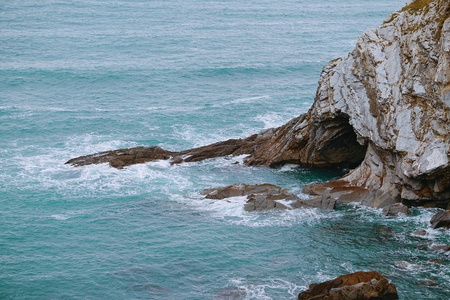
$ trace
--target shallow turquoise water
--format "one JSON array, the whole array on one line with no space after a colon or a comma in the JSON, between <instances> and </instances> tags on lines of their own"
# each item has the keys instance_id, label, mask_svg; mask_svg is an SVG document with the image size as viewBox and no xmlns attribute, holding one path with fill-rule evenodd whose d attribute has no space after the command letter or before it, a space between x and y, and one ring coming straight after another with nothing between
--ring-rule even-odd
<instances>
[{"instance_id":1,"label":"shallow turquoise water","mask_svg":"<svg viewBox=\"0 0 450 300\"><path fill-rule=\"evenodd\" d=\"M203 188L238 183L275 183L300 194L303 185L340 176L338 172L313 170L292 166L275 169L242 166L224 158L176 166L158 162L116 170L104 165L73 168L63 164L69 158L94 152L138 145L157 145L174 151L225 139L245 136L281 124L306 111L312 102L322 66L331 59L342 56L352 49L359 33L380 23L402 5L403 1L374 0L320 1L281 0L219 1L10 1L0 4L0 208L0 299L210 299L233 292L247 299L292 299L309 284L357 270L379 270L398 287L402 299L448 299L450 291L449 257L429 250L419 250L417 246L450 242L450 234L428 228L428 221L437 210L416 208L412 217L384 218L379 211L353 206L341 207L336 211L299 210L286 212L244 213L240 203L202 201L198 194ZM415 264L408 270L397 269L392 264L399 259ZM409 234L416 229L428 229L428 238L413 237ZM416 283L433 277L439 286L427 288Z\"/></svg>"}]
</instances>

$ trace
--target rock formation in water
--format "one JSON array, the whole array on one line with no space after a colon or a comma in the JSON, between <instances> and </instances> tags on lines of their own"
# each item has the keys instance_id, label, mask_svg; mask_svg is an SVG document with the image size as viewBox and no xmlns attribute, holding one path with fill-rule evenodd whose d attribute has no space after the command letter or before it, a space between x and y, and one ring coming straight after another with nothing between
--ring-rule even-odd
<instances>
[{"instance_id":1,"label":"rock formation in water","mask_svg":"<svg viewBox=\"0 0 450 300\"><path fill-rule=\"evenodd\" d=\"M96 154L83 156L72 159L65 163L75 166L81 166L93 164L108 163L113 167L120 169L130 165L144 163L159 160L166 160L170 159L172 164L176 164L184 162L194 162L203 160L213 158L231 155L236 156L250 154L260 145L265 143L270 139L272 130L269 130L265 133L255 134L245 139L233 139L183 151L178 152L168 151L156 146L146 147L138 147L101 152Z\"/></svg>"},{"instance_id":2,"label":"rock formation in water","mask_svg":"<svg viewBox=\"0 0 450 300\"><path fill-rule=\"evenodd\" d=\"M382 213L386 216L396 216L400 214L409 215L411 214L410 209L409 210L408 206L404 205L401 203L395 203L395 204L384 207Z\"/></svg>"},{"instance_id":3,"label":"rock formation in water","mask_svg":"<svg viewBox=\"0 0 450 300\"><path fill-rule=\"evenodd\" d=\"M332 280L317 284L311 284L307 290L299 294L298 299L301 300L324 299L331 300L367 300L371 299L388 300L398 299L396 287L378 273L373 271L371 272L357 272L340 276Z\"/></svg>"},{"instance_id":4,"label":"rock formation in water","mask_svg":"<svg viewBox=\"0 0 450 300\"><path fill-rule=\"evenodd\" d=\"M429 205L446 207L450 198L450 6L449 0L416 0L391 16L384 24L375 29L364 32L358 39L355 49L346 56L329 62L323 69L313 105L309 111L278 128L271 129L244 139L231 140L180 152L167 151L157 147L142 147L112 151L71 159L68 163L75 165L109 162L114 168L160 159L172 159L172 163L187 162L228 155L248 154L245 164L275 166L287 163L293 163L313 167L356 167L351 172L339 180L307 186L304 192L320 197L325 193L339 202L357 201L372 207L383 207L400 202L410 205Z\"/></svg>"},{"instance_id":5,"label":"rock formation in water","mask_svg":"<svg viewBox=\"0 0 450 300\"><path fill-rule=\"evenodd\" d=\"M205 196L206 199L222 200L234 197L241 197L246 196L247 201L244 205L245 211L259 211L273 209L281 209L288 210L296 208L319 208L325 210L330 210L334 208L336 201L327 197L305 200L300 199L299 197L289 191L278 186L266 183L266 184L251 185L241 184L232 185L221 188L204 189L201 194Z\"/></svg>"},{"instance_id":6,"label":"rock formation in water","mask_svg":"<svg viewBox=\"0 0 450 300\"><path fill-rule=\"evenodd\" d=\"M442 228L445 228L450 229L450 210L444 210L434 215L430 221L432 229Z\"/></svg>"}]
</instances>

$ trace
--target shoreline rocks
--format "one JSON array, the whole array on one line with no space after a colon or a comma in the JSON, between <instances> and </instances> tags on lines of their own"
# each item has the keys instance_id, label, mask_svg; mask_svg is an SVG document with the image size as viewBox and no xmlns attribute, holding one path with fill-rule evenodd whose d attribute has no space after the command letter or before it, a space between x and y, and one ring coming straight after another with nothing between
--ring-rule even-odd
<instances>
[{"instance_id":1,"label":"shoreline rocks","mask_svg":"<svg viewBox=\"0 0 450 300\"><path fill-rule=\"evenodd\" d=\"M332 280L316 284L311 284L308 290L300 293L297 300L329 299L340 300L352 300L356 299L360 300L369 299L387 300L398 299L396 287L378 273L373 271L369 272L360 272L362 271L340 276Z\"/></svg>"},{"instance_id":2,"label":"shoreline rocks","mask_svg":"<svg viewBox=\"0 0 450 300\"><path fill-rule=\"evenodd\" d=\"M409 215L411 214L409 208L401 203L395 203L395 204L388 206L384 207L382 213L383 215L388 216L396 216L400 214Z\"/></svg>"},{"instance_id":3,"label":"shoreline rocks","mask_svg":"<svg viewBox=\"0 0 450 300\"><path fill-rule=\"evenodd\" d=\"M222 200L234 197L246 197L247 201L244 205L244 210L249 212L254 211L262 211L272 209L283 209L288 210L298 208L317 208L325 210L329 210L334 209L335 201L326 198L318 197L308 200L304 200L287 190L275 185L265 183L265 184L250 185L242 184L236 184L218 188L205 189L200 193L207 199Z\"/></svg>"},{"instance_id":4,"label":"shoreline rocks","mask_svg":"<svg viewBox=\"0 0 450 300\"><path fill-rule=\"evenodd\" d=\"M432 229L443 228L441 227L449 229L450 227L450 210L444 210L434 215L430 221L431 225Z\"/></svg>"}]
</instances>

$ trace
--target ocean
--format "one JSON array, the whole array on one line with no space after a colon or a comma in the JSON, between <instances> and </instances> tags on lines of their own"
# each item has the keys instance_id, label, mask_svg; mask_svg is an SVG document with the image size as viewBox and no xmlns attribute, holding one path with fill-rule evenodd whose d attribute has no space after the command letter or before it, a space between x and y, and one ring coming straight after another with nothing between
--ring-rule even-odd
<instances>
[{"instance_id":1,"label":"ocean","mask_svg":"<svg viewBox=\"0 0 450 300\"><path fill-rule=\"evenodd\" d=\"M377 270L396 285L401 299L448 299L450 294L449 256L429 249L433 244L450 244L450 233L429 228L429 221L436 209L414 208L410 217L385 218L379 210L353 205L341 206L330 212L309 209L245 213L242 200L223 201L203 200L200 190L237 183L271 183L287 188L302 197L302 187L313 182L321 182L342 176L342 171L310 169L293 165L276 168L250 167L234 163L244 158L221 158L172 166L164 161L131 166L119 171L104 164L76 168L64 164L69 158L117 148L156 145L169 150L181 150L227 139L245 137L266 128L278 126L307 111L313 101L321 69L329 60L348 55L362 31L380 24L404 4L404 0L246 0L100 1L30 0L26 1L2 1L0 9L0 299L293 299L311 283L324 281L345 273L361 270ZM394 267L395 261L407 261L412 264L406 269ZM410 233L425 228L429 234L421 238ZM436 286L420 285L420 281L435 280Z\"/></svg>"}]
</instances>

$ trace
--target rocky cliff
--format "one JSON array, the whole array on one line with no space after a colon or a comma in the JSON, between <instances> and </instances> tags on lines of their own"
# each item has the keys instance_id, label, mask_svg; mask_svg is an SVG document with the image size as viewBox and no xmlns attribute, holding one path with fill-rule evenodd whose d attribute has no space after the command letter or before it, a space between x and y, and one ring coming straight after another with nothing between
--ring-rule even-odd
<instances>
[{"instance_id":1,"label":"rocky cliff","mask_svg":"<svg viewBox=\"0 0 450 300\"><path fill-rule=\"evenodd\" d=\"M407 204L446 206L450 199L450 3L446 0L416 0L391 16L384 24L375 29L368 30L359 37L355 49L345 57L331 61L323 69L313 105L307 113L278 128L269 130L242 140L231 140L199 148L178 152L166 151L156 147L124 149L72 159L68 163L79 165L107 162L117 167L159 159L172 159L174 163L198 160L225 155L248 154L245 164L274 166L286 163L294 163L315 167L327 167L332 166L355 167L351 172L339 180L306 187L305 192L322 197L326 194L338 201L360 201L365 205L381 207L402 201ZM158 153L158 157L152 157L153 153Z\"/></svg>"},{"instance_id":2,"label":"rocky cliff","mask_svg":"<svg viewBox=\"0 0 450 300\"><path fill-rule=\"evenodd\" d=\"M363 155L362 163L345 177L337 181L309 187L305 190L316 195L328 189L342 200L360 198L364 204L379 207L403 200L412 204L423 204L429 201L448 202L450 195L449 130L450 124L450 11L448 0L416 1L391 16L390 20L375 29L366 31L359 38L355 49L344 58L332 61L324 67L314 103L307 115L290 122L278 130L276 137L255 152L246 162L251 165L260 164L272 165L283 162L295 162L316 166L354 163Z\"/></svg>"}]
</instances>

